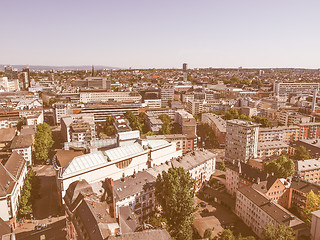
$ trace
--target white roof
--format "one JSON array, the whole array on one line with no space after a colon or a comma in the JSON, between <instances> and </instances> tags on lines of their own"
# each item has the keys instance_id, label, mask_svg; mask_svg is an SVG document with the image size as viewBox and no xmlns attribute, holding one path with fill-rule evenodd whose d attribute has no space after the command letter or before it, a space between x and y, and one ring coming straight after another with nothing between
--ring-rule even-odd
<instances>
[{"instance_id":1,"label":"white roof","mask_svg":"<svg viewBox=\"0 0 320 240\"><path fill-rule=\"evenodd\" d=\"M107 160L103 153L99 151L100 152L96 152L79 156L75 157L67 166L62 169L62 177L66 177L69 175L73 175L73 174L89 170L105 164L107 163Z\"/></svg>"},{"instance_id":2,"label":"white roof","mask_svg":"<svg viewBox=\"0 0 320 240\"><path fill-rule=\"evenodd\" d=\"M148 146L152 149L162 146L167 145L168 143L168 141L161 139L158 140L158 139L154 140L147 140L148 144Z\"/></svg>"},{"instance_id":3,"label":"white roof","mask_svg":"<svg viewBox=\"0 0 320 240\"><path fill-rule=\"evenodd\" d=\"M108 150L105 151L104 154L108 159L108 160L112 161L119 160L123 158L138 154L144 152L144 150L140 144L139 143L135 143L133 144L119 147Z\"/></svg>"},{"instance_id":4,"label":"white roof","mask_svg":"<svg viewBox=\"0 0 320 240\"><path fill-rule=\"evenodd\" d=\"M320 167L320 161L316 159L307 159L309 160L305 160L297 161L297 165L298 171L306 171L315 169L319 169Z\"/></svg>"}]
</instances>

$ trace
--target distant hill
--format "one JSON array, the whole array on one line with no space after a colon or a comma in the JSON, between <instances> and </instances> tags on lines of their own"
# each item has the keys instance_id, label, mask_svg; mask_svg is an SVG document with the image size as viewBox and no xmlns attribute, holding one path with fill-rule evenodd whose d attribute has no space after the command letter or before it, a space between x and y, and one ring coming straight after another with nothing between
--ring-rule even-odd
<instances>
[{"instance_id":1,"label":"distant hill","mask_svg":"<svg viewBox=\"0 0 320 240\"><path fill-rule=\"evenodd\" d=\"M92 66L90 65L78 66L54 66L36 65L29 65L30 70L71 70L91 70L92 68ZM94 64L94 68L95 70L112 69L119 69L121 68L114 67L97 65L96 67ZM14 68L21 70L26 67L28 66L26 65L10 65ZM4 71L4 66L6 66L9 64L0 64L0 70Z\"/></svg>"}]
</instances>

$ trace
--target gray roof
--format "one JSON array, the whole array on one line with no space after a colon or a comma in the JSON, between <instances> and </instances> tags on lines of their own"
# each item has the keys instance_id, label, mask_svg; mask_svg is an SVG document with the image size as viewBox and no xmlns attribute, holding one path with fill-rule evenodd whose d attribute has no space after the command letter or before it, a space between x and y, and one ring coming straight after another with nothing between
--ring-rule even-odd
<instances>
[{"instance_id":1,"label":"gray roof","mask_svg":"<svg viewBox=\"0 0 320 240\"><path fill-rule=\"evenodd\" d=\"M26 163L26 161L21 155L14 151L11 155L8 160L5 164L4 166L10 173L11 174L17 179L19 179L24 167Z\"/></svg>"},{"instance_id":2,"label":"gray roof","mask_svg":"<svg viewBox=\"0 0 320 240\"><path fill-rule=\"evenodd\" d=\"M11 142L15 136L16 132L16 128L2 128L4 129L0 129L0 142Z\"/></svg>"},{"instance_id":3,"label":"gray roof","mask_svg":"<svg viewBox=\"0 0 320 240\"><path fill-rule=\"evenodd\" d=\"M172 166L177 168L180 167L181 167L186 171L190 170L202 164L210 159L215 158L216 154L206 150L202 151L195 151L192 153L190 153L190 152L185 155L179 160L174 159L172 162Z\"/></svg>"},{"instance_id":4,"label":"gray roof","mask_svg":"<svg viewBox=\"0 0 320 240\"><path fill-rule=\"evenodd\" d=\"M31 147L33 142L32 135L18 135L20 136L15 136L13 140L11 145L11 149L24 148Z\"/></svg>"},{"instance_id":5,"label":"gray roof","mask_svg":"<svg viewBox=\"0 0 320 240\"><path fill-rule=\"evenodd\" d=\"M156 181L156 177L155 177L148 172L145 171L134 174L134 178L133 176L128 176L122 179L114 181L113 190L114 188L114 193L118 201L124 199L129 196L131 196L140 192L143 192L145 188L152 187Z\"/></svg>"},{"instance_id":6,"label":"gray roof","mask_svg":"<svg viewBox=\"0 0 320 240\"><path fill-rule=\"evenodd\" d=\"M126 146L123 146L111 149L104 152L104 154L107 158L108 160L113 161L119 160L130 156L133 156L140 153L144 152L144 150L140 144L138 143L134 143L134 144Z\"/></svg>"}]
</instances>

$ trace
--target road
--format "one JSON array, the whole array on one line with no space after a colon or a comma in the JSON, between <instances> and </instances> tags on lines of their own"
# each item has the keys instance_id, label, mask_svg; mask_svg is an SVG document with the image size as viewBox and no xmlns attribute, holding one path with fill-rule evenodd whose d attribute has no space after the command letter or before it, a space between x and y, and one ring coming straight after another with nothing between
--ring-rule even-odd
<instances>
[{"instance_id":1,"label":"road","mask_svg":"<svg viewBox=\"0 0 320 240\"><path fill-rule=\"evenodd\" d=\"M37 230L32 230L27 232L23 232L16 234L16 236L17 240L40 240L41 235L43 235L45 236L45 240L65 240L66 238L66 232L62 229L65 228L65 220L63 219L59 221L48 225L46 229L35 231Z\"/></svg>"}]
</instances>

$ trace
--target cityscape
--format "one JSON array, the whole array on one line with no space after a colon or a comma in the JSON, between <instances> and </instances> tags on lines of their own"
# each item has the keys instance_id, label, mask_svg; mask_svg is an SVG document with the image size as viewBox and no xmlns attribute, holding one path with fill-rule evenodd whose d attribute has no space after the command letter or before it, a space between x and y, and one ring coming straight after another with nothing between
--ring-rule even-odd
<instances>
[{"instance_id":1,"label":"cityscape","mask_svg":"<svg viewBox=\"0 0 320 240\"><path fill-rule=\"evenodd\" d=\"M235 0L221 1L162 1L103 1L95 0L91 3L58 1L50 3L35 0L27 3L22 1L4 3L5 10L0 18L4 19L2 46L0 61L0 240L259 240L320 240L320 99L319 36L314 31L320 19L317 13L320 5L312 0L308 6L298 1L261 3L244 0L242 4ZM276 10L271 4L279 4Z\"/></svg>"}]
</instances>

